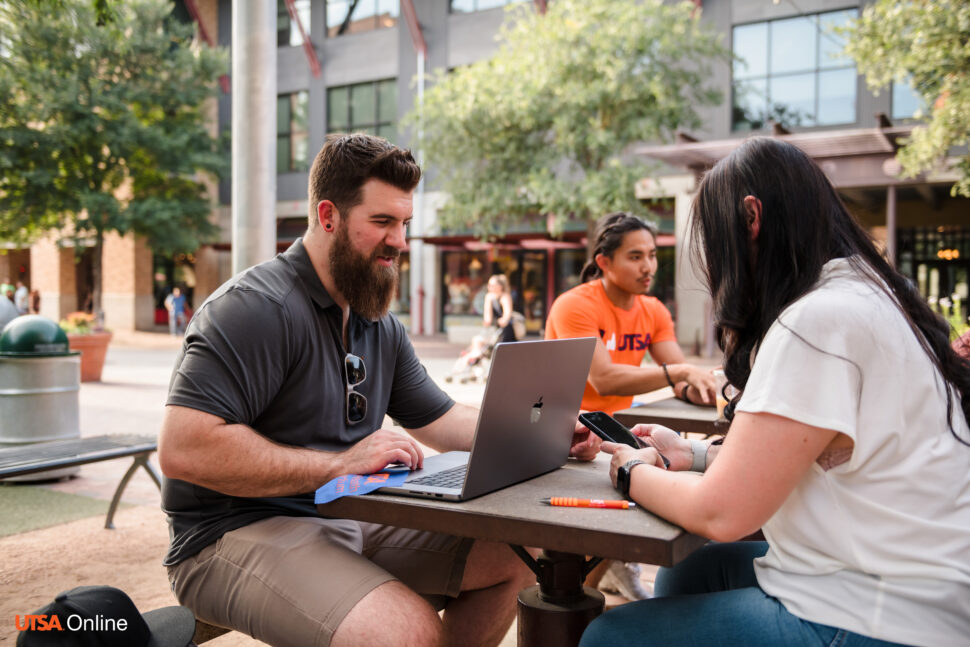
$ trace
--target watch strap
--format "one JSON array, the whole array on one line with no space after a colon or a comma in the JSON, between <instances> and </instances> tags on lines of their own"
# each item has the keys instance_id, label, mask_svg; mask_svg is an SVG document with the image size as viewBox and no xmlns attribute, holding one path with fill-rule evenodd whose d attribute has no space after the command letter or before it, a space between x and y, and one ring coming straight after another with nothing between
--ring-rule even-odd
<instances>
[{"instance_id":1,"label":"watch strap","mask_svg":"<svg viewBox=\"0 0 970 647\"><path fill-rule=\"evenodd\" d=\"M699 472L703 472L706 466L707 446L704 442L694 439L689 440L691 446L692 456L692 462L690 468L691 471Z\"/></svg>"},{"instance_id":2,"label":"watch strap","mask_svg":"<svg viewBox=\"0 0 970 647\"><path fill-rule=\"evenodd\" d=\"M632 459L620 467L618 471L617 485L621 495L625 498L629 498L632 475L632 469L636 466L642 464L646 464L646 462L640 459Z\"/></svg>"}]
</instances>

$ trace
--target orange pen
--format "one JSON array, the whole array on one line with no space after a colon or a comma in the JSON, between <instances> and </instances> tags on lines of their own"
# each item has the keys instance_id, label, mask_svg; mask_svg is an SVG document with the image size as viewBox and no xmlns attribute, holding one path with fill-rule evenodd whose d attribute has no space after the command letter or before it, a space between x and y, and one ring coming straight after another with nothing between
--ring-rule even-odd
<instances>
[{"instance_id":1,"label":"orange pen","mask_svg":"<svg viewBox=\"0 0 970 647\"><path fill-rule=\"evenodd\" d=\"M635 503L630 501L622 500L584 499L572 497L552 497L539 500L542 503L553 506L574 507L605 508L614 509L627 509L636 507Z\"/></svg>"}]
</instances>

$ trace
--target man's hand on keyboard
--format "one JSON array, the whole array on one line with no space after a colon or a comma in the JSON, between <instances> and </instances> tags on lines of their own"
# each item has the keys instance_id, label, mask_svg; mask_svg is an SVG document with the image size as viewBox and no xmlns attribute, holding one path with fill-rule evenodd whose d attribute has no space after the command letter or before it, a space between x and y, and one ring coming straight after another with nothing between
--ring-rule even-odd
<instances>
[{"instance_id":1,"label":"man's hand on keyboard","mask_svg":"<svg viewBox=\"0 0 970 647\"><path fill-rule=\"evenodd\" d=\"M349 449L340 454L341 465L340 474L371 474L384 469L388 464L398 462L412 469L420 469L423 465L423 453L417 442L407 434L391 430L379 429L363 439Z\"/></svg>"}]
</instances>

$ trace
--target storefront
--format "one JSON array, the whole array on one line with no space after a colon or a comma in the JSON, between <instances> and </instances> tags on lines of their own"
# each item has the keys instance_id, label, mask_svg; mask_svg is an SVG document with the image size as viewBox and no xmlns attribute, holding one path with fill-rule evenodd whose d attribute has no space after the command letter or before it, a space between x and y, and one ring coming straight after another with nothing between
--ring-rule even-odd
<instances>
[{"instance_id":1,"label":"storefront","mask_svg":"<svg viewBox=\"0 0 970 647\"><path fill-rule=\"evenodd\" d=\"M488 278L494 274L503 274L509 279L514 309L525 314L528 334L542 336L550 307L557 296L579 284L582 269L587 259L586 236L576 236L577 240L528 239L490 243L468 241L461 244L440 242L438 246L440 256L439 291L441 296L440 319L442 332L453 326L481 326ZM675 272L674 236L661 234L658 241L658 272L651 292L675 312L673 281Z\"/></svg>"},{"instance_id":2,"label":"storefront","mask_svg":"<svg viewBox=\"0 0 970 647\"><path fill-rule=\"evenodd\" d=\"M898 271L912 279L922 295L941 312L945 309L955 315L958 320L966 321L968 312L967 303L970 281L970 228L961 226L899 228L897 236L898 262Z\"/></svg>"},{"instance_id":3,"label":"storefront","mask_svg":"<svg viewBox=\"0 0 970 647\"><path fill-rule=\"evenodd\" d=\"M488 278L495 274L504 274L509 281L514 309L524 314L529 334L542 334L549 306L556 295L576 285L586 256L585 246L576 243L528 241L538 246L515 244L480 244L468 243L473 249L462 246L440 246L440 282L442 331L450 325L481 325Z\"/></svg>"}]
</instances>

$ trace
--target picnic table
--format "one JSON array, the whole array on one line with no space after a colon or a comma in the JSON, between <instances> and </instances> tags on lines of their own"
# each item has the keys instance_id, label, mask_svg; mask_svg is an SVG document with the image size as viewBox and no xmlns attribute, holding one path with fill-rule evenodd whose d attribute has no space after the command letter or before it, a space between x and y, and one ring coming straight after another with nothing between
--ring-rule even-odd
<instances>
[{"instance_id":1,"label":"picnic table","mask_svg":"<svg viewBox=\"0 0 970 647\"><path fill-rule=\"evenodd\" d=\"M602 454L591 462L568 461L563 468L462 503L373 493L362 496L348 496L317 506L321 515L452 534L509 544L537 574L537 585L523 590L519 595L518 640L519 647L538 645L576 645L587 624L603 611L603 594L582 584L586 574L602 558L672 566L708 541L639 508L624 510L557 507L540 504L542 498L553 496L610 499L620 498L608 479L609 455ZM538 560L533 559L522 546L538 547L544 549Z\"/></svg>"}]
</instances>

